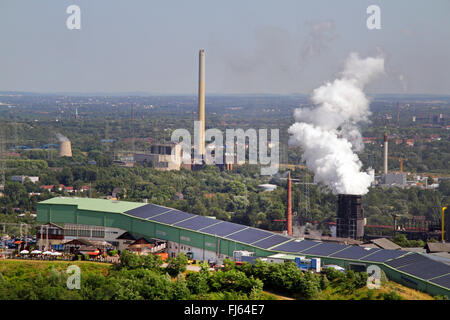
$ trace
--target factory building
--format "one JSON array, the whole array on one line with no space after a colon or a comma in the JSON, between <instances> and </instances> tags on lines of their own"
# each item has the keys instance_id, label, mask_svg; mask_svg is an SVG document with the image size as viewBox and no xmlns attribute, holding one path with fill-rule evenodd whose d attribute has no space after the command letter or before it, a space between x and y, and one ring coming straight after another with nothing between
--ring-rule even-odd
<instances>
[{"instance_id":1,"label":"factory building","mask_svg":"<svg viewBox=\"0 0 450 320\"><path fill-rule=\"evenodd\" d=\"M347 269L362 270L373 264L380 267L391 280L434 295L450 295L450 265L431 259L425 255L399 250L389 250L378 248L371 248L310 240L303 240L255 228L183 212L172 208L151 204L99 199L58 197L39 202L37 208L37 221L41 223L68 224L96 226L126 230L137 239L143 237L166 241L168 254L173 255L183 252L197 260L212 260L219 261L225 258L234 258L236 250L252 252L253 256L274 259L282 254L310 260L319 257L322 265L337 265Z\"/></svg>"},{"instance_id":2,"label":"factory building","mask_svg":"<svg viewBox=\"0 0 450 320\"><path fill-rule=\"evenodd\" d=\"M392 186L405 187L407 184L407 174L402 172L398 172L400 173L389 173L383 176L384 179L383 184L386 186Z\"/></svg>"},{"instance_id":3,"label":"factory building","mask_svg":"<svg viewBox=\"0 0 450 320\"><path fill-rule=\"evenodd\" d=\"M28 179L30 182L35 183L39 182L39 177L37 176L26 176L23 175L19 176L13 176L11 177L11 181L15 182L19 182L23 184Z\"/></svg>"},{"instance_id":4,"label":"factory building","mask_svg":"<svg viewBox=\"0 0 450 320\"><path fill-rule=\"evenodd\" d=\"M182 160L183 152L182 147L180 143L166 143L162 144L152 144L149 151L140 153L134 153L133 158L136 163L143 165L149 164L151 163L154 168L161 170L180 170L182 164Z\"/></svg>"},{"instance_id":5,"label":"factory building","mask_svg":"<svg viewBox=\"0 0 450 320\"><path fill-rule=\"evenodd\" d=\"M39 247L53 248L54 249L67 242L76 239L84 239L90 241L105 241L109 243L120 250L122 250L130 243L130 239L135 240L132 236L126 237L126 231L118 228L95 225L78 224L68 223L48 223L43 225L37 230L36 237L38 240Z\"/></svg>"},{"instance_id":6,"label":"factory building","mask_svg":"<svg viewBox=\"0 0 450 320\"><path fill-rule=\"evenodd\" d=\"M403 187L407 186L407 174L402 172L403 168L403 160L405 159L399 159L402 161L401 164L401 172L397 173L389 173L388 170L388 142L389 138L386 132L384 135L384 153L383 166L382 185L387 186L394 186Z\"/></svg>"}]
</instances>

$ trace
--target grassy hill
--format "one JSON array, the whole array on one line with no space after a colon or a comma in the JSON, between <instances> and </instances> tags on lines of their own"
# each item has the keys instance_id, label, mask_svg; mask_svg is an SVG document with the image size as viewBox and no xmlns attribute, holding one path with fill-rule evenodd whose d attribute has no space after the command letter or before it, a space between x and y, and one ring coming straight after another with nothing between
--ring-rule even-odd
<instances>
[{"instance_id":1,"label":"grassy hill","mask_svg":"<svg viewBox=\"0 0 450 320\"><path fill-rule=\"evenodd\" d=\"M9 259L7 260L0 260L0 274L5 277L18 276L24 276L33 277L40 273L44 275L48 275L52 269L61 272L65 272L70 265L77 265L82 272L90 273L107 276L111 265L112 264L86 261L51 261L29 260L13 260Z\"/></svg>"},{"instance_id":2,"label":"grassy hill","mask_svg":"<svg viewBox=\"0 0 450 320\"><path fill-rule=\"evenodd\" d=\"M412 289L391 281L387 281L380 289L369 289L366 287L360 288L350 292L343 291L338 288L330 287L322 291L319 299L324 300L383 300L387 299L418 300L435 300L431 295Z\"/></svg>"}]
</instances>

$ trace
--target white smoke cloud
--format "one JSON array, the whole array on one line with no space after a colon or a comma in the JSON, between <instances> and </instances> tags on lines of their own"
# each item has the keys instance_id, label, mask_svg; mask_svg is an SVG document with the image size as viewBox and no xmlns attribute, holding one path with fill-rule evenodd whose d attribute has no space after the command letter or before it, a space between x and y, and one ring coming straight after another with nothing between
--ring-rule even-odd
<instances>
[{"instance_id":1,"label":"white smoke cloud","mask_svg":"<svg viewBox=\"0 0 450 320\"><path fill-rule=\"evenodd\" d=\"M69 141L69 139L65 136L59 133L55 133L56 136L59 142Z\"/></svg>"},{"instance_id":2,"label":"white smoke cloud","mask_svg":"<svg viewBox=\"0 0 450 320\"><path fill-rule=\"evenodd\" d=\"M347 60L344 70L341 77L314 90L310 96L315 108L308 108L296 109L294 113L296 123L291 126L288 131L291 135L289 143L300 146L304 151L303 158L308 168L314 172L316 181L325 184L336 194L355 194L362 195L367 193L373 178L361 170L362 164L355 152L361 151L363 146L361 135L357 125L362 122L367 122L370 115L369 102L363 91L365 85L373 78L384 71L384 61L383 57L360 59L357 53L351 53Z\"/></svg>"},{"instance_id":3,"label":"white smoke cloud","mask_svg":"<svg viewBox=\"0 0 450 320\"><path fill-rule=\"evenodd\" d=\"M337 38L336 30L334 22L331 20L325 20L327 21L311 22L307 22L306 25L308 27L309 31L304 42L303 41L301 52L300 54L301 58L301 63L307 62L309 58L313 58L331 49L331 42Z\"/></svg>"}]
</instances>

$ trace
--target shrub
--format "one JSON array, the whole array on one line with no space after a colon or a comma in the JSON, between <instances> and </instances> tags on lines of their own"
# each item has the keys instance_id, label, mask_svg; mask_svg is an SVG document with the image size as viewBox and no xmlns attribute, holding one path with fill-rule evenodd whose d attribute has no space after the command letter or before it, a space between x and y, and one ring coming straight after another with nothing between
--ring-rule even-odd
<instances>
[{"instance_id":1,"label":"shrub","mask_svg":"<svg viewBox=\"0 0 450 320\"><path fill-rule=\"evenodd\" d=\"M402 297L395 292L393 291L392 291L388 293L381 293L378 297L385 300L405 300Z\"/></svg>"},{"instance_id":2,"label":"shrub","mask_svg":"<svg viewBox=\"0 0 450 320\"><path fill-rule=\"evenodd\" d=\"M194 294L204 294L208 292L209 290L208 279L209 281L209 272L207 271L199 271L201 272L196 272L188 273L186 277L187 285L190 291Z\"/></svg>"},{"instance_id":3,"label":"shrub","mask_svg":"<svg viewBox=\"0 0 450 320\"><path fill-rule=\"evenodd\" d=\"M320 282L320 286L322 290L325 290L329 285L329 281L326 275L323 275Z\"/></svg>"},{"instance_id":4,"label":"shrub","mask_svg":"<svg viewBox=\"0 0 450 320\"><path fill-rule=\"evenodd\" d=\"M180 273L176 281L172 283L172 297L170 297L174 300L182 300L189 299L191 295L191 293L189 289L186 281L183 276Z\"/></svg>"},{"instance_id":5,"label":"shrub","mask_svg":"<svg viewBox=\"0 0 450 320\"><path fill-rule=\"evenodd\" d=\"M167 273L171 276L174 277L183 272L186 271L186 267L188 263L188 260L184 253L180 252L176 258L171 258L168 260L168 264L166 268Z\"/></svg>"},{"instance_id":6,"label":"shrub","mask_svg":"<svg viewBox=\"0 0 450 320\"><path fill-rule=\"evenodd\" d=\"M145 256L141 256L140 258L142 262L142 265L143 267L148 269L160 271L160 266L161 266L163 262L160 256L158 255L147 255Z\"/></svg>"},{"instance_id":7,"label":"shrub","mask_svg":"<svg viewBox=\"0 0 450 320\"><path fill-rule=\"evenodd\" d=\"M118 251L116 250L110 250L108 253L109 256L114 256L118 254Z\"/></svg>"}]
</instances>

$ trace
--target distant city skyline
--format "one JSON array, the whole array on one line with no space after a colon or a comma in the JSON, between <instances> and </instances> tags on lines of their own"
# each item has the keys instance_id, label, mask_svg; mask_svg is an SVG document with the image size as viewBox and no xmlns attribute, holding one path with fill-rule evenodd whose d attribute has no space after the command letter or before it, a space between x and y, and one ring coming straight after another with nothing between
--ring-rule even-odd
<instances>
[{"instance_id":1,"label":"distant city skyline","mask_svg":"<svg viewBox=\"0 0 450 320\"><path fill-rule=\"evenodd\" d=\"M11 91L43 93L96 93L119 94L123 93L195 95L197 91L198 63L198 49L206 49L206 94L309 94L314 88L334 79L351 52L358 52L361 57L382 55L385 59L386 73L367 87L368 94L450 94L450 21L448 17L450 1L436 0L430 5L424 1L364 1L353 0L342 2L323 0L316 1L232 0L224 2L205 0L175 1L71 0L13 1L0 0L0 36L2 47L0 51L0 92ZM369 30L366 25L368 5L377 4L381 10L381 30ZM74 4L81 8L81 30L69 30L66 25L68 7Z\"/></svg>"}]
</instances>

